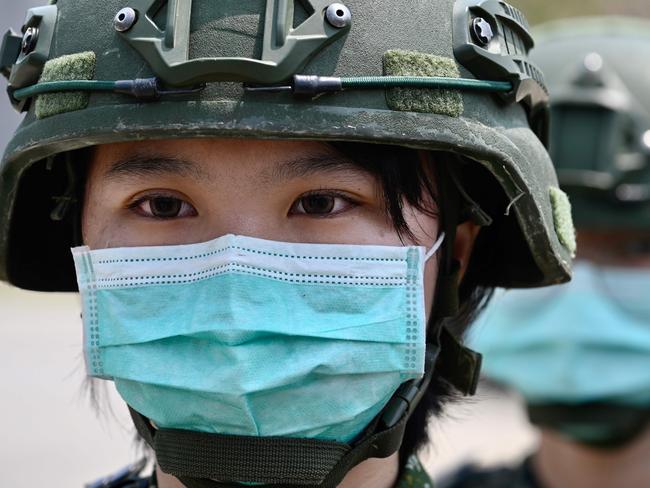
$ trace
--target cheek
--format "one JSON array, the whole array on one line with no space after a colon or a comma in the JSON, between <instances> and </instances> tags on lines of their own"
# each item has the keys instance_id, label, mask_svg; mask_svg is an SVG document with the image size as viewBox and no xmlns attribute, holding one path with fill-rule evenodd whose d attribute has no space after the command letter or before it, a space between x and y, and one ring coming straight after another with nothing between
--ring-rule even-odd
<instances>
[{"instance_id":1,"label":"cheek","mask_svg":"<svg viewBox=\"0 0 650 488\"><path fill-rule=\"evenodd\" d=\"M112 247L111 243L116 232L113 232L107 215L102 214L101 206L96 205L88 199L83 209L82 226L82 231L83 243L92 249L96 249Z\"/></svg>"},{"instance_id":2,"label":"cheek","mask_svg":"<svg viewBox=\"0 0 650 488\"><path fill-rule=\"evenodd\" d=\"M130 242L129 231L129 227L123 224L120 219L116 218L115 204L110 193L105 191L100 185L93 185L93 180L89 179L85 196L81 220L83 243L93 249L101 249L126 245Z\"/></svg>"},{"instance_id":3,"label":"cheek","mask_svg":"<svg viewBox=\"0 0 650 488\"><path fill-rule=\"evenodd\" d=\"M81 226L83 243L93 249L105 247L100 244L108 239L108 216L100 203L103 197L102 190L102 186L97 183L98 176L101 170L101 165L97 160L93 160L90 164L87 176L82 213Z\"/></svg>"},{"instance_id":4,"label":"cheek","mask_svg":"<svg viewBox=\"0 0 650 488\"><path fill-rule=\"evenodd\" d=\"M102 215L101 208L97 203L97 197L91 183L89 184L86 193L83 207L81 223L83 240L84 244L94 249L101 247L98 243L106 238L106 216Z\"/></svg>"},{"instance_id":5,"label":"cheek","mask_svg":"<svg viewBox=\"0 0 650 488\"><path fill-rule=\"evenodd\" d=\"M438 272L438 260L435 255L425 264L424 279L425 309L427 323L430 318L435 295Z\"/></svg>"}]
</instances>

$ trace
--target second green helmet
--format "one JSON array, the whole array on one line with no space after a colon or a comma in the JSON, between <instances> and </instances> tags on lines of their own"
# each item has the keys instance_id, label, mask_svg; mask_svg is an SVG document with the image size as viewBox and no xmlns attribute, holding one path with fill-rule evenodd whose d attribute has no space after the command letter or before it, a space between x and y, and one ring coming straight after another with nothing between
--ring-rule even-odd
<instances>
[{"instance_id":1,"label":"second green helmet","mask_svg":"<svg viewBox=\"0 0 650 488\"><path fill-rule=\"evenodd\" d=\"M530 56L544 70L550 92L552 117L550 149L562 188L570 195L576 226L595 229L650 229L650 70L644 65L650 57L650 22L622 17L595 17L554 22L538 27L538 44Z\"/></svg>"}]
</instances>

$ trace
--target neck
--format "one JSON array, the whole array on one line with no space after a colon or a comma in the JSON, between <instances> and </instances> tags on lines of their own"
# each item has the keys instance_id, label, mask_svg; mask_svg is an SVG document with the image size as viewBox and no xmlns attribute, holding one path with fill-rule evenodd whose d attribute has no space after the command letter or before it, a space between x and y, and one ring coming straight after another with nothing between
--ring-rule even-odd
<instances>
[{"instance_id":1,"label":"neck","mask_svg":"<svg viewBox=\"0 0 650 488\"><path fill-rule=\"evenodd\" d=\"M533 469L543 488L558 488L570 486L577 488L597 488L650 486L650 429L649 427L640 437L631 444L615 450L594 449L574 442L554 432L546 430L542 431L540 448L533 458Z\"/></svg>"},{"instance_id":2,"label":"neck","mask_svg":"<svg viewBox=\"0 0 650 488\"><path fill-rule=\"evenodd\" d=\"M398 455L397 453L386 459L369 459L354 467L346 476L337 488L391 488L396 484L399 468ZM175 477L164 473L157 467L157 476L159 488L185 488Z\"/></svg>"}]
</instances>

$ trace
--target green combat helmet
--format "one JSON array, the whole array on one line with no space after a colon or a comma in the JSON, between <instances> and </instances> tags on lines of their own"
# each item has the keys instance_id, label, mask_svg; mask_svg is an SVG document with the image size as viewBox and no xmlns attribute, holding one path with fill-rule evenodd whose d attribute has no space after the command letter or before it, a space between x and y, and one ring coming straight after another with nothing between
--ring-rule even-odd
<instances>
[{"instance_id":1,"label":"green combat helmet","mask_svg":"<svg viewBox=\"0 0 650 488\"><path fill-rule=\"evenodd\" d=\"M52 0L48 6L30 9L20 33L6 32L0 54L0 70L8 79L8 94L15 108L27 114L6 150L0 168L0 279L22 288L46 291L76 291L75 275L69 248L80 243L79 207L84 181L83 149L99 144L150 139L215 137L333 141L388 144L457 155L444 169L447 179L437 181L442 203L456 197L456 220L442 211L446 243L452 243L457 222L470 219L483 226L467 274L474 276L474 287L535 287L568 281L575 240L568 199L559 187L547 150L548 96L542 73L527 58L534 44L526 20L518 10L499 0L435 0L425 1L348 0L343 4L324 0L104 0ZM244 481L234 459L248 460L247 482L278 484L278 471L291 468L295 486L336 486L351 467L369 457L386 457L398 450L407 419L428 385L421 384L400 389L381 415L353 445L286 439L217 439L206 434L153 430L147 419L134 414L137 429L155 450L160 467L190 486L225 486L210 480ZM441 335L436 370L461 391L473 391L479 360L437 329ZM437 300L453 310L454 269L443 250Z\"/></svg>"},{"instance_id":2,"label":"green combat helmet","mask_svg":"<svg viewBox=\"0 0 650 488\"><path fill-rule=\"evenodd\" d=\"M650 22L626 18L592 18L552 22L538 29L540 44L532 54L534 61L544 68L551 93L551 153L562 188L570 195L577 227L607 230L622 229L650 229L650 94L650 71L641 68L633 60L649 59L650 55Z\"/></svg>"}]
</instances>

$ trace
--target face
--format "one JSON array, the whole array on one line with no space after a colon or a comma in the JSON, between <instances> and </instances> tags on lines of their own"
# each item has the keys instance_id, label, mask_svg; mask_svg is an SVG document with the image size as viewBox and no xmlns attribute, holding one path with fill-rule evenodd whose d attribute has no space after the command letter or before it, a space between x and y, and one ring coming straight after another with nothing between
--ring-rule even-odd
<instances>
[{"instance_id":1,"label":"face","mask_svg":"<svg viewBox=\"0 0 650 488\"><path fill-rule=\"evenodd\" d=\"M403 217L410 231L409 236L399 234L385 207L384 190L376 177L326 144L314 142L196 139L137 142L99 146L94 151L88 174L82 224L84 241L91 249L188 244L208 241L226 234L235 234L285 242L338 244L419 245L430 248L438 238L439 228L436 205L432 197L423 196L423 210L418 210L403 201ZM398 469L397 454L380 462L380 468L369 459L348 473L340 487L386 486L396 478ZM468 222L459 226L451 250L461 263L461 273L467 263L478 228ZM437 256L426 264L424 277L427 318L430 314L438 268ZM177 480L158 471L162 487L182 486ZM421 162L427 173L433 174L430 163L423 157Z\"/></svg>"},{"instance_id":2,"label":"face","mask_svg":"<svg viewBox=\"0 0 650 488\"><path fill-rule=\"evenodd\" d=\"M90 167L83 216L83 235L85 243L92 249L120 247L172 245L204 242L226 234L235 234L286 242L389 245L421 245L430 248L438 238L439 220L405 205L404 216L413 238L399 236L387 214L380 185L375 177L335 151L328 145L316 142L193 139L137 142L96 147ZM431 258L425 269L425 288L428 314L434 292L437 262ZM457 243L454 249L465 263L471 246ZM428 206L435 211L435 203L429 198Z\"/></svg>"},{"instance_id":3,"label":"face","mask_svg":"<svg viewBox=\"0 0 650 488\"><path fill-rule=\"evenodd\" d=\"M585 229L579 229L578 234L578 254L580 259L588 260L597 265L632 268L636 269L643 268L650 270L650 230L633 230L605 231Z\"/></svg>"}]
</instances>

